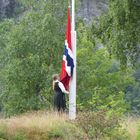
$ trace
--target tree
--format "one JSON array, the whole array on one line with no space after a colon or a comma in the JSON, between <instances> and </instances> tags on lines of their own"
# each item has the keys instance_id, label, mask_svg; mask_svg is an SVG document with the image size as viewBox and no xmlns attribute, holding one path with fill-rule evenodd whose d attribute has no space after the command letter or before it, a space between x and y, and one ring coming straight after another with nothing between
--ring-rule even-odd
<instances>
[{"instance_id":1,"label":"tree","mask_svg":"<svg viewBox=\"0 0 140 140\"><path fill-rule=\"evenodd\" d=\"M119 67L119 63L112 55L112 59L110 59L110 56L106 48L97 46L96 39L95 41L91 40L91 35L92 33L89 27L88 31L85 26L84 27L82 23L79 24L78 33L79 36L78 45L78 94L77 92L78 99L77 101L79 108L83 109L84 108L89 108L90 110L97 111L104 109L110 110L108 111L120 114L126 111L124 110L130 105L125 102L125 94L126 88L130 85L134 83L134 80L132 76L131 77L132 72L131 68L127 68L126 71L122 71Z\"/></svg>"},{"instance_id":2,"label":"tree","mask_svg":"<svg viewBox=\"0 0 140 140\"><path fill-rule=\"evenodd\" d=\"M11 29L12 28L14 24L12 20L6 20L1 23L0 24L0 51L1 49L0 54L0 98L1 98L0 103L0 107L2 110L2 103L3 101L1 97L5 94L7 90L7 77L6 79L7 75L7 68L5 64L9 62L8 61L9 55L7 53L8 49L7 45L9 33L10 33Z\"/></svg>"},{"instance_id":3,"label":"tree","mask_svg":"<svg viewBox=\"0 0 140 140\"><path fill-rule=\"evenodd\" d=\"M2 94L4 110L7 115L11 115L24 112L28 110L38 110L44 106L45 108L50 106L51 98L52 97L51 92L51 75L56 72L59 73L61 65L65 34L65 27L66 15L67 1L63 1L49 0L47 2L42 0L37 2L31 1L27 11L23 15L19 21L16 21L9 34L7 37L8 41L6 43L7 49L8 60L6 64L6 69L3 70L7 72L6 74L7 84L7 89L5 94Z\"/></svg>"},{"instance_id":4,"label":"tree","mask_svg":"<svg viewBox=\"0 0 140 140\"><path fill-rule=\"evenodd\" d=\"M108 12L99 18L98 22L93 24L93 28L92 29L95 36L100 39L104 46L108 46L107 47L110 53L114 55L120 60L122 68L124 68L131 63L131 65L135 66L139 57L140 48L139 50L140 42L140 31L139 33L140 27L140 7L139 0L110 0L110 4L109 7Z\"/></svg>"}]
</instances>

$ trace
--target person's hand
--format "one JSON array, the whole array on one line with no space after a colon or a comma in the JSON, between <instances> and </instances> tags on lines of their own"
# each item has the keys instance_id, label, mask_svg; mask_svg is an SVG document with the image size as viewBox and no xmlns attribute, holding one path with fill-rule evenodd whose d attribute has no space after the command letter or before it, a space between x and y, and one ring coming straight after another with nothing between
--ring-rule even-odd
<instances>
[{"instance_id":1,"label":"person's hand","mask_svg":"<svg viewBox=\"0 0 140 140\"><path fill-rule=\"evenodd\" d=\"M69 95L71 93L68 91L65 93Z\"/></svg>"}]
</instances>

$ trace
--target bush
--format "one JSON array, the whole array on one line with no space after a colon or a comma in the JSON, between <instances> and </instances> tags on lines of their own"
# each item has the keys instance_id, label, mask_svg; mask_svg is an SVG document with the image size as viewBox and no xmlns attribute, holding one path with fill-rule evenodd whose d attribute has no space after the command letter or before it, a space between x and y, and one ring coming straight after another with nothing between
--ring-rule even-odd
<instances>
[{"instance_id":1,"label":"bush","mask_svg":"<svg viewBox=\"0 0 140 140\"><path fill-rule=\"evenodd\" d=\"M115 113L113 116L109 116L107 115L107 111L101 110L103 111L95 112L86 111L78 115L76 122L77 125L83 129L86 134L88 139L95 140L104 140L110 138L108 139L119 140L128 140L128 138L125 129L124 131L121 125L120 126L120 121L119 117L115 116Z\"/></svg>"},{"instance_id":2,"label":"bush","mask_svg":"<svg viewBox=\"0 0 140 140\"><path fill-rule=\"evenodd\" d=\"M11 140L30 140L26 138L25 134L19 133L17 133L16 135L15 133L15 137Z\"/></svg>"},{"instance_id":3,"label":"bush","mask_svg":"<svg viewBox=\"0 0 140 140\"><path fill-rule=\"evenodd\" d=\"M63 123L59 124L53 128L48 132L48 138L50 139L54 139L58 138L58 139L60 138L62 140L67 140L71 139L72 140L77 139L75 140L80 140L84 139L85 136L82 130L81 130L73 124L70 124L72 123L68 121L67 123Z\"/></svg>"},{"instance_id":4,"label":"bush","mask_svg":"<svg viewBox=\"0 0 140 140\"><path fill-rule=\"evenodd\" d=\"M50 131L48 135L49 139L56 138L64 138L64 131L63 133L62 129L56 128L54 129L53 129Z\"/></svg>"}]
</instances>

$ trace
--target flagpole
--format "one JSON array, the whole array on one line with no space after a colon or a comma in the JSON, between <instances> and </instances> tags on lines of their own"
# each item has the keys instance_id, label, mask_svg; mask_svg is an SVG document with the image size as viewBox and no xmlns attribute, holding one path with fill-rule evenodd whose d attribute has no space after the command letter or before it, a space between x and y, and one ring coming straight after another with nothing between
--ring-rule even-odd
<instances>
[{"instance_id":1,"label":"flagpole","mask_svg":"<svg viewBox=\"0 0 140 140\"><path fill-rule=\"evenodd\" d=\"M71 26L72 24L72 29L71 33L72 37L72 46L74 58L74 67L73 76L70 82L70 88L69 103L69 119L73 120L74 119L76 118L76 38L75 23L75 0L72 0L72 22Z\"/></svg>"},{"instance_id":2,"label":"flagpole","mask_svg":"<svg viewBox=\"0 0 140 140\"><path fill-rule=\"evenodd\" d=\"M75 0L72 0L72 31L75 31Z\"/></svg>"}]
</instances>

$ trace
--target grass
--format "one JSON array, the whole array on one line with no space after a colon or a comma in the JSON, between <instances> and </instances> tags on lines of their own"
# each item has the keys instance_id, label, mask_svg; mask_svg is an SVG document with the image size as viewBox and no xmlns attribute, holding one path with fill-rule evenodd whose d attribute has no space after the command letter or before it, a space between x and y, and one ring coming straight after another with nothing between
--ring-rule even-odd
<instances>
[{"instance_id":1,"label":"grass","mask_svg":"<svg viewBox=\"0 0 140 140\"><path fill-rule=\"evenodd\" d=\"M23 115L18 116L7 119L0 119L0 140L89 140L85 138L85 133L73 123L69 121L68 116L64 114L62 115L58 115L57 113L51 112L34 112L30 113L27 113ZM129 138L128 140L140 140L140 119L137 117L128 117L124 119L124 123L122 125L127 131ZM114 140L116 139L112 139L110 140Z\"/></svg>"},{"instance_id":2,"label":"grass","mask_svg":"<svg viewBox=\"0 0 140 140\"><path fill-rule=\"evenodd\" d=\"M129 140L140 140L140 136L139 138L140 134L140 130L139 132L140 126L140 118L135 116L130 116L124 119L124 123L122 124L123 128L125 128L128 134L129 138Z\"/></svg>"},{"instance_id":3,"label":"grass","mask_svg":"<svg viewBox=\"0 0 140 140\"><path fill-rule=\"evenodd\" d=\"M81 130L78 128L73 124L68 121L68 117L65 114L61 115L61 116L56 113L51 113L38 112L34 113L29 113L21 116L15 117L13 117L9 119L0 119L0 138L6 140L74 140L83 139L80 137L83 137L82 134Z\"/></svg>"}]
</instances>

